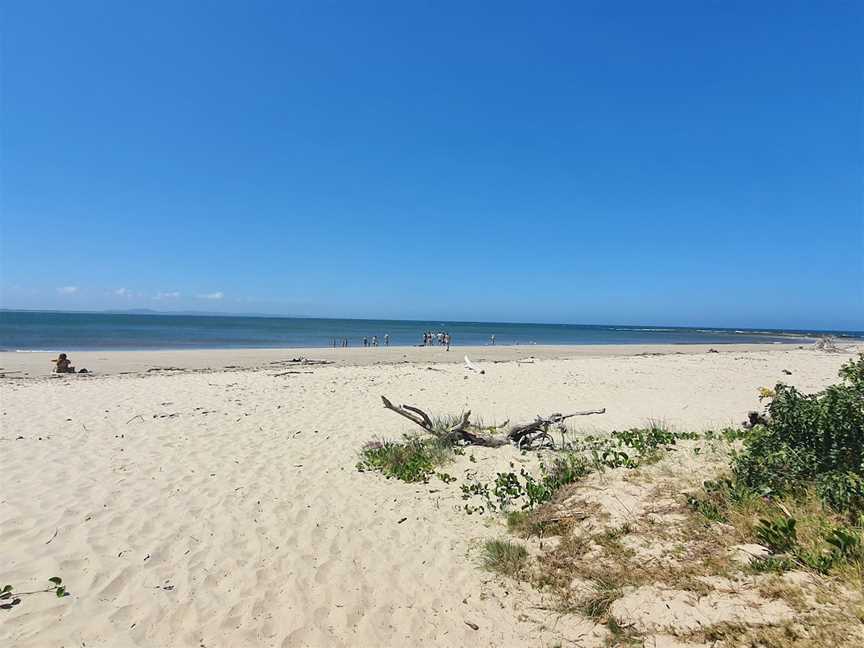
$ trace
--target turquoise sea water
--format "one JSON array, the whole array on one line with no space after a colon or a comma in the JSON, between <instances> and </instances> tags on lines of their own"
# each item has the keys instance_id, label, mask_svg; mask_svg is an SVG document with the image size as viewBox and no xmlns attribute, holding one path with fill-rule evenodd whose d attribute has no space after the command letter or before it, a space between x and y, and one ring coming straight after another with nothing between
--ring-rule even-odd
<instances>
[{"instance_id":1,"label":"turquoise sea water","mask_svg":"<svg viewBox=\"0 0 864 648\"><path fill-rule=\"evenodd\" d=\"M652 344L801 343L826 332L812 331L747 330L642 326L527 324L431 321L333 319L142 314L74 313L45 312L0 311L0 350L11 351L122 350L216 348L328 347L335 339L347 338L351 347L362 346L362 337L377 335L382 346L384 334L389 334L392 346L420 345L424 331L447 331L452 335L453 345L487 345L492 334L499 345L525 344L576 345L605 344ZM863 332L831 332L852 337L864 339Z\"/></svg>"}]
</instances>

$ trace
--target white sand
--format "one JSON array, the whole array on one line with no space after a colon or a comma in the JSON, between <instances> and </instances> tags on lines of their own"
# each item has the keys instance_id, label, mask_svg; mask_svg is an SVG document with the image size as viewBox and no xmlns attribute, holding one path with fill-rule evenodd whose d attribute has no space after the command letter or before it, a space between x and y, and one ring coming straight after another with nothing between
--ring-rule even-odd
<instances>
[{"instance_id":1,"label":"white sand","mask_svg":"<svg viewBox=\"0 0 864 648\"><path fill-rule=\"evenodd\" d=\"M320 359L342 366L423 362L432 364L447 363L461 363L464 356L468 354L472 361L504 361L520 359L557 359L577 357L601 357L627 355L686 354L704 354L713 346L707 345L589 345L579 346L523 345L519 346L505 346L453 347L449 352L442 347L382 347L335 349L330 348L186 350L178 351L103 351L70 352L69 356L74 366L79 369L83 367L100 375L154 371L173 367L196 371L207 370L268 368L282 361L300 357ZM0 376L13 377L33 377L47 375L53 369L52 359L57 357L57 353L37 352L0 352ZM773 344L757 345L715 345L716 349L726 352L768 350L799 347Z\"/></svg>"},{"instance_id":2,"label":"white sand","mask_svg":"<svg viewBox=\"0 0 864 648\"><path fill-rule=\"evenodd\" d=\"M487 421L530 419L539 413L606 406L608 414L584 420L586 427L607 430L642 424L650 417L662 418L680 429L702 430L738 422L757 405L756 388L782 381L813 391L835 380L838 367L852 354L829 354L783 346L765 350L673 348L684 355L634 356L646 348L572 350L527 348L475 349L473 358L487 374L468 373L460 364L361 364L414 359L428 351L430 360L460 359L465 350L378 349L357 360L364 351L220 352L196 359L196 352L71 354L75 363L108 374L165 366L213 367L212 361L251 368L291 356L328 357L341 352L340 366L299 368L307 373L273 376L284 368L14 379L47 364L39 354L4 354L0 362L8 377L0 382L0 584L11 583L23 591L40 588L49 576L62 575L73 596L60 600L47 595L28 596L14 611L0 612L0 644L13 646L484 646L549 645L582 632L587 646L597 631L584 623L574 625L528 605L512 584L479 569L476 549L483 540L504 534L500 521L464 514L459 488L465 470L477 468L488 474L522 458L510 448L473 450L477 465L462 457L447 469L459 482L409 485L355 470L358 450L368 439L411 431L409 423L380 407L380 394L442 414L469 408ZM530 356L550 358L529 363L480 361Z\"/></svg>"}]
</instances>

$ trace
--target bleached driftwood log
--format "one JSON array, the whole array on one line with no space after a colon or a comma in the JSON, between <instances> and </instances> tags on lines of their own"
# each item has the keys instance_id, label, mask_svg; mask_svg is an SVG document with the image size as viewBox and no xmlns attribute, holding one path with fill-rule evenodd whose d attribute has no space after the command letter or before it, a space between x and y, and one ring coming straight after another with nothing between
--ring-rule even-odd
<instances>
[{"instance_id":1,"label":"bleached driftwood log","mask_svg":"<svg viewBox=\"0 0 864 648\"><path fill-rule=\"evenodd\" d=\"M485 370L479 369L471 363L469 358L466 354L464 357L465 368L471 371L476 372L480 374L485 374Z\"/></svg>"},{"instance_id":2,"label":"bleached driftwood log","mask_svg":"<svg viewBox=\"0 0 864 648\"><path fill-rule=\"evenodd\" d=\"M573 417L605 413L605 408L575 412L570 414L553 413L546 418L539 416L532 422L511 427L506 434L496 436L495 432L507 426L508 421L498 426L479 426L470 422L471 411L463 413L459 421L448 427L436 426L428 415L422 410L416 407L404 404L396 406L382 394L384 407L406 418L437 438L450 443L461 442L468 444L490 447L498 447L509 444L526 449L556 446L549 432L553 425L563 431L565 420Z\"/></svg>"}]
</instances>

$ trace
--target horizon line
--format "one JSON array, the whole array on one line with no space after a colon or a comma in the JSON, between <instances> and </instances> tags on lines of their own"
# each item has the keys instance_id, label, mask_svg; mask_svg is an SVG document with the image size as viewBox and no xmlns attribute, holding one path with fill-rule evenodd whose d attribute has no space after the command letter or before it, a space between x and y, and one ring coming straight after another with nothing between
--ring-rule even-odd
<instances>
[{"instance_id":1,"label":"horizon line","mask_svg":"<svg viewBox=\"0 0 864 648\"><path fill-rule=\"evenodd\" d=\"M210 311L196 311L192 310L164 311L144 308L136 309L67 310L57 309L29 309L0 307L0 312L74 314L121 315L192 317L226 317L272 319L376 321L389 322L410 322L427 323L439 320L443 323L460 324L499 324L535 326L616 327L639 328L699 329L725 331L809 333L850 333L864 336L864 330L831 328L827 329L793 327L785 328L741 326L737 327L727 327L708 325L676 325L639 323L635 324L607 323L537 322L477 320L452 320L444 318L407 319L356 317L324 317L255 313L230 313Z\"/></svg>"}]
</instances>

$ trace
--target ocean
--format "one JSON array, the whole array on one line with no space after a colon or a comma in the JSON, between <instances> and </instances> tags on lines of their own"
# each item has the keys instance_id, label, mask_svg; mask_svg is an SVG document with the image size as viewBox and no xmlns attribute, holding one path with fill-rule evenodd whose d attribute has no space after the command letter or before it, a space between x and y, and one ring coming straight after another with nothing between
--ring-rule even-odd
<instances>
[{"instance_id":1,"label":"ocean","mask_svg":"<svg viewBox=\"0 0 864 648\"><path fill-rule=\"evenodd\" d=\"M421 344L424 331L449 331L454 346L488 344L493 334L497 345L689 344L766 343L806 343L816 336L830 334L864 339L863 332L794 331L678 327L547 324L389 320L329 319L272 317L184 315L0 311L0 351L140 350L171 349L327 347L346 337L351 347L362 346L363 337L378 336L381 346L386 333L392 346L411 346Z\"/></svg>"}]
</instances>

